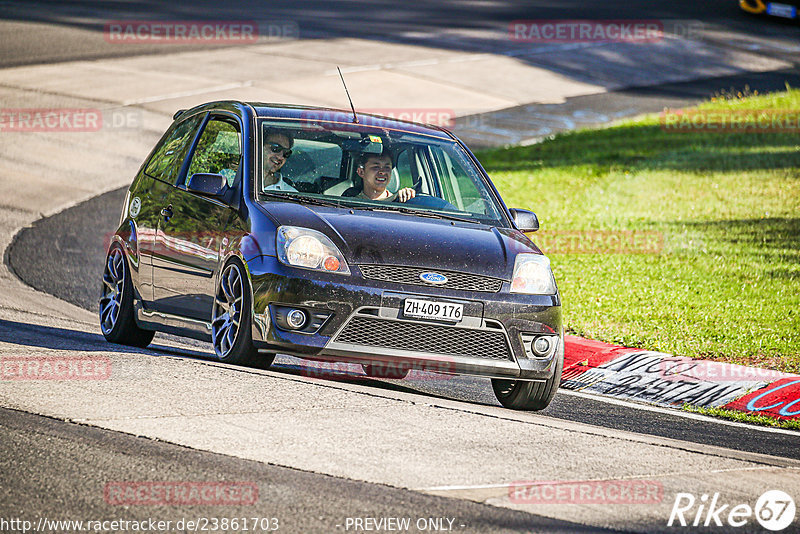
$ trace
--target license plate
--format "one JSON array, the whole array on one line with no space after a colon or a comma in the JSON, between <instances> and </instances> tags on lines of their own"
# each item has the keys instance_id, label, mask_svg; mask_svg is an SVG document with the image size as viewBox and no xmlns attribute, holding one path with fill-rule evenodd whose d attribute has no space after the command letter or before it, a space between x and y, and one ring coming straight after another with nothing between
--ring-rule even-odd
<instances>
[{"instance_id":1,"label":"license plate","mask_svg":"<svg viewBox=\"0 0 800 534\"><path fill-rule=\"evenodd\" d=\"M446 302L416 299L405 299L403 310L403 314L408 317L448 321L453 322L461 322L463 315L463 305Z\"/></svg>"},{"instance_id":2,"label":"license plate","mask_svg":"<svg viewBox=\"0 0 800 534\"><path fill-rule=\"evenodd\" d=\"M786 18L793 19L797 16L797 11L795 7L790 5L778 3L769 3L767 6L767 12L769 15Z\"/></svg>"}]
</instances>

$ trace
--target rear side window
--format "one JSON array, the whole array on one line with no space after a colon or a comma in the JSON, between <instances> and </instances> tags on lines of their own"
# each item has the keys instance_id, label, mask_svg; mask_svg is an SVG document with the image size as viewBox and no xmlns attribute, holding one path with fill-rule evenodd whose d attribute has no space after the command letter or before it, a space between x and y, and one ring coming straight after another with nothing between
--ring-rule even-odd
<instances>
[{"instance_id":1,"label":"rear side window","mask_svg":"<svg viewBox=\"0 0 800 534\"><path fill-rule=\"evenodd\" d=\"M233 186L241 160L241 150L239 129L233 121L215 118L208 122L199 140L191 161L186 178L187 185L191 175L198 173L209 173L223 175L229 187Z\"/></svg>"},{"instance_id":2,"label":"rear side window","mask_svg":"<svg viewBox=\"0 0 800 534\"><path fill-rule=\"evenodd\" d=\"M171 184L175 182L203 115L199 114L172 126L163 139L150 160L145 170L146 175Z\"/></svg>"}]
</instances>

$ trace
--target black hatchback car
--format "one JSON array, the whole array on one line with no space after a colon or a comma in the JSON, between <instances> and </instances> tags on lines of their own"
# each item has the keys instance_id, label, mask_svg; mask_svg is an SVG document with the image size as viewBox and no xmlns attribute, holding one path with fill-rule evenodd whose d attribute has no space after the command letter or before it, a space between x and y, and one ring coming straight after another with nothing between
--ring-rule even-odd
<instances>
[{"instance_id":1,"label":"black hatchback car","mask_svg":"<svg viewBox=\"0 0 800 534\"><path fill-rule=\"evenodd\" d=\"M108 251L100 301L100 321L103 334L110 342L146 347L157 330L211 341L218 360L267 368L278 352L316 361L360 363L368 376L403 379L410 369L490 377L499 402L508 408L534 410L546 408L560 383L564 351L560 296L548 260L524 233L538 230L538 218L528 210L508 209L476 158L455 136L442 128L331 109L227 101L211 103L176 113L175 120L143 164L127 193L119 224Z\"/></svg>"}]
</instances>

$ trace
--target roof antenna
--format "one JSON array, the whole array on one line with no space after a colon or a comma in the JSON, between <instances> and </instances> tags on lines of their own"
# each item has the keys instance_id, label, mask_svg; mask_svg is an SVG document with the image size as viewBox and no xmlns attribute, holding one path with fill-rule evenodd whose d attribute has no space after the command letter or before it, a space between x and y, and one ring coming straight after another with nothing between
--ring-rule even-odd
<instances>
[{"instance_id":1,"label":"roof antenna","mask_svg":"<svg viewBox=\"0 0 800 534\"><path fill-rule=\"evenodd\" d=\"M359 123L355 109L351 98L345 82L341 70L337 65L337 70L339 73L349 101L353 114L353 123L357 124Z\"/></svg>"}]
</instances>

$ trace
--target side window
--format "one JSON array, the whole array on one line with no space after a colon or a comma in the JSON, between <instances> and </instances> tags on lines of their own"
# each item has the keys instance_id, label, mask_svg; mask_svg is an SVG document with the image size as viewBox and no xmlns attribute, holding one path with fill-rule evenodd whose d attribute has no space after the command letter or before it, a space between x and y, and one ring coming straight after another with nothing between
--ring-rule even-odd
<instances>
[{"instance_id":1,"label":"side window","mask_svg":"<svg viewBox=\"0 0 800 534\"><path fill-rule=\"evenodd\" d=\"M396 156L396 165L394 171L399 181L399 188L414 187L414 179L412 171L411 159L413 154L411 149L405 149Z\"/></svg>"},{"instance_id":2,"label":"side window","mask_svg":"<svg viewBox=\"0 0 800 534\"><path fill-rule=\"evenodd\" d=\"M478 188L475 182L458 162L452 160L449 154L437 147L432 152L437 172L439 176L444 198L446 200L461 210L484 215L496 216L498 215L491 202L488 198L484 198L485 193L482 188Z\"/></svg>"},{"instance_id":3,"label":"side window","mask_svg":"<svg viewBox=\"0 0 800 534\"><path fill-rule=\"evenodd\" d=\"M233 186L241 160L241 150L239 129L235 122L223 119L211 119L207 124L199 140L191 161L186 178L186 184L193 174L200 173L220 174L225 178L229 187Z\"/></svg>"},{"instance_id":4,"label":"side window","mask_svg":"<svg viewBox=\"0 0 800 534\"><path fill-rule=\"evenodd\" d=\"M145 172L149 176L168 183L174 184L192 141L202 118L202 114L198 114L184 121L172 126L148 163Z\"/></svg>"},{"instance_id":5,"label":"side window","mask_svg":"<svg viewBox=\"0 0 800 534\"><path fill-rule=\"evenodd\" d=\"M399 180L400 187L410 187L415 188L419 182L419 191L424 194L435 194L432 186L422 163L419 152L413 148L407 148L398 154L396 158L395 172Z\"/></svg>"}]
</instances>

